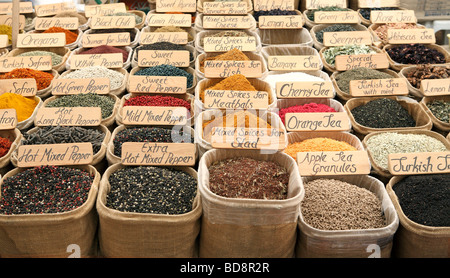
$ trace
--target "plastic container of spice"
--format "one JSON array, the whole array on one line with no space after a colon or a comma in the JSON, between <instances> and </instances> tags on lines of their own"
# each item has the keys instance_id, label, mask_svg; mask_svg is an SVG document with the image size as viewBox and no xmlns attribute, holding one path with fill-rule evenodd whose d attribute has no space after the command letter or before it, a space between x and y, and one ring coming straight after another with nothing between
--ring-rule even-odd
<instances>
[{"instance_id":1,"label":"plastic container of spice","mask_svg":"<svg viewBox=\"0 0 450 278\"><path fill-rule=\"evenodd\" d=\"M313 41L313 44L316 49L320 51L321 49L325 47L325 45L317 39L316 34L327 27L334 26L335 24L320 24L312 27L310 31L311 36ZM368 31L367 27L361 24L336 24L337 25L347 25L351 27L357 31Z\"/></svg>"},{"instance_id":2,"label":"plastic container of spice","mask_svg":"<svg viewBox=\"0 0 450 278\"><path fill-rule=\"evenodd\" d=\"M201 223L202 208L200 196L197 189L197 194L193 202L191 211L180 214L169 214L126 212L120 211L107 206L107 197L111 190L111 185L109 181L112 174L120 170L129 167L118 163L109 167L102 176L96 207L99 217L100 232L98 236L102 253L106 257L153 258L157 257L164 258L190 258L197 257L197 240L200 229ZM174 169L182 171L197 179L197 173L192 167L174 167Z\"/></svg>"},{"instance_id":3,"label":"plastic container of spice","mask_svg":"<svg viewBox=\"0 0 450 278\"><path fill-rule=\"evenodd\" d=\"M129 46L126 46L122 47L115 47L122 50L125 50L128 54L126 61L124 62L122 68L126 70L130 68L133 54L133 48ZM71 70L71 61L73 56L85 51L86 51L92 48L86 48L80 47L73 50L72 51L66 61L65 65L67 70ZM103 54L101 53L96 53L99 54ZM85 54L81 54L79 55L83 55Z\"/></svg>"},{"instance_id":4,"label":"plastic container of spice","mask_svg":"<svg viewBox=\"0 0 450 278\"><path fill-rule=\"evenodd\" d=\"M269 63L269 57L272 56L316 56L319 60L320 66L319 64L319 69L311 70L302 70L300 71L308 73L323 69L323 63L320 57L319 53L316 49L309 46L304 46L290 45L281 47L279 46L269 45L262 47L261 54L264 58L267 64L269 72L271 72L274 70L270 70L271 65ZM289 72L296 71L290 69ZM279 70L276 71L279 72Z\"/></svg>"},{"instance_id":5,"label":"plastic container of spice","mask_svg":"<svg viewBox=\"0 0 450 278\"><path fill-rule=\"evenodd\" d=\"M62 62L56 65L53 65L53 69L57 71L57 72L61 74L62 72L66 70L66 62L69 57L71 54L71 50L67 47L46 47L45 49L39 48L18 48L14 49L9 52L8 57L15 57L20 55L24 53L35 51L46 51L54 53L61 56L62 58Z\"/></svg>"},{"instance_id":6,"label":"plastic container of spice","mask_svg":"<svg viewBox=\"0 0 450 278\"><path fill-rule=\"evenodd\" d=\"M199 188L202 199L203 216L202 227L200 234L199 258L218 257L265 257L290 258L294 256L297 230L296 229L300 203L304 196L304 190L296 162L290 157L283 153L263 154L259 151L247 150L210 150L202 156L199 165ZM229 198L213 193L210 188L209 175L209 167L216 162L235 157L246 157L262 161L271 161L286 169L289 177L286 199L269 199ZM228 238L224 241L218 238Z\"/></svg>"},{"instance_id":7,"label":"plastic container of spice","mask_svg":"<svg viewBox=\"0 0 450 278\"><path fill-rule=\"evenodd\" d=\"M129 32L130 34L130 45L128 45L132 48L136 47L139 43L140 39L140 35L141 31L137 28L134 28L130 29L122 29L124 30L118 29L121 32ZM107 30L98 30L88 29L82 34L90 34L103 33L107 33ZM81 38L78 42L77 47L83 47L82 42L83 39Z\"/></svg>"},{"instance_id":8,"label":"plastic container of spice","mask_svg":"<svg viewBox=\"0 0 450 278\"><path fill-rule=\"evenodd\" d=\"M73 50L78 47L78 45L81 41L81 39L83 35L83 31L79 28L76 30L69 30L72 32L76 34L77 35L77 39L73 42L65 45L65 47L70 48L68 49ZM32 30L28 32L26 33L41 33L44 31Z\"/></svg>"},{"instance_id":9,"label":"plastic container of spice","mask_svg":"<svg viewBox=\"0 0 450 278\"><path fill-rule=\"evenodd\" d=\"M94 177L88 193L86 201L80 206L72 210L58 213L26 214L7 215L2 213L0 216L0 225L4 235L9 235L0 237L2 249L0 255L4 258L8 257L67 258L68 254L67 252L68 242L75 242L79 249L81 258L97 256L96 237L98 217L95 211L95 203L99 184L101 178L99 173L93 166L87 165L82 166L60 166L63 167L80 169L86 171ZM4 175L0 183L0 188L5 182L5 180L27 170L28 168L15 168Z\"/></svg>"},{"instance_id":10,"label":"plastic container of spice","mask_svg":"<svg viewBox=\"0 0 450 278\"><path fill-rule=\"evenodd\" d=\"M193 27L176 27L188 33L188 41L187 45L194 45L196 40L197 32ZM155 31L163 27L147 26L141 29L141 34L144 33L157 33ZM140 45L142 45L142 41L140 39L139 44Z\"/></svg>"},{"instance_id":11,"label":"plastic container of spice","mask_svg":"<svg viewBox=\"0 0 450 278\"><path fill-rule=\"evenodd\" d=\"M430 108L431 107L427 106L436 101L442 101L450 106L450 95L444 95L440 96L427 96L423 97L419 103L426 112L430 118L433 124L433 128L435 128L441 131L450 131L450 121L444 121L440 118L436 117L439 115L435 115L430 109ZM448 118L449 114L449 111L445 110L440 111Z\"/></svg>"},{"instance_id":12,"label":"plastic container of spice","mask_svg":"<svg viewBox=\"0 0 450 278\"><path fill-rule=\"evenodd\" d=\"M398 216L383 183L379 180L368 175L348 175L346 176L301 177L304 185L311 181L321 178L326 179L332 179L345 182L366 189L372 193L380 200L381 204L380 210L382 211L385 219L385 226L378 228L359 229L351 230L326 230L316 228L306 222L301 206L298 224L299 232L297 237L296 250L296 258L367 258L371 257L386 258L390 258L393 245L393 238L398 228L399 222Z\"/></svg>"},{"instance_id":13,"label":"plastic container of spice","mask_svg":"<svg viewBox=\"0 0 450 278\"><path fill-rule=\"evenodd\" d=\"M4 138L10 140L8 141L12 142L10 147L7 153L1 157L0 158L0 175L3 175L7 172L12 169L11 156L14 153L18 146L22 138L22 134L19 129L15 128L14 129L2 130L0 130L0 138Z\"/></svg>"},{"instance_id":14,"label":"plastic container of spice","mask_svg":"<svg viewBox=\"0 0 450 278\"><path fill-rule=\"evenodd\" d=\"M450 237L450 227L436 227L420 224L411 220L411 219L406 216L402 208L399 198L394 190L395 185L407 177L408 176L395 176L390 179L388 184L386 185L386 189L398 215L400 224L394 240L394 253L396 257L401 258L448 258L448 241ZM430 184L431 187L434 184Z\"/></svg>"},{"instance_id":15,"label":"plastic container of spice","mask_svg":"<svg viewBox=\"0 0 450 278\"><path fill-rule=\"evenodd\" d=\"M203 13L204 2L216 2L218 1L210 0L198 0L197 3L197 12L202 13ZM244 2L247 4L247 12L250 13L253 11L253 1L249 0L239 0L237 1ZM147 0L150 1L155 1L156 3L156 0Z\"/></svg>"},{"instance_id":16,"label":"plastic container of spice","mask_svg":"<svg viewBox=\"0 0 450 278\"><path fill-rule=\"evenodd\" d=\"M284 47L288 45L305 46L313 46L313 41L310 32L306 28L298 29L286 29L281 32L277 29L261 29L257 28L255 32L259 35L261 42L263 46L270 45L275 45L279 47Z\"/></svg>"},{"instance_id":17,"label":"plastic container of spice","mask_svg":"<svg viewBox=\"0 0 450 278\"><path fill-rule=\"evenodd\" d=\"M204 30L199 32L196 35L195 43L195 47L198 51L199 53L203 53L205 52L204 47L204 38L210 36L218 36L219 34L223 34L225 35L221 37L232 37L230 36L226 36L224 32L231 32L236 34L232 36L237 36L239 37L244 35L240 33L245 33L246 35L244 36L254 37L255 39L255 43L256 47L254 52L258 53L261 51L262 43L261 45L261 40L259 36L255 31L245 30Z\"/></svg>"},{"instance_id":18,"label":"plastic container of spice","mask_svg":"<svg viewBox=\"0 0 450 278\"><path fill-rule=\"evenodd\" d=\"M195 61L197 57L198 53L195 47L191 45L186 45L185 48L192 54L193 58L190 62L189 67L194 68L195 66ZM134 49L131 60L131 67L134 68L139 66L138 63L138 50L141 48L145 49L145 46L139 46ZM163 50L167 50L165 49L160 49Z\"/></svg>"},{"instance_id":19,"label":"plastic container of spice","mask_svg":"<svg viewBox=\"0 0 450 278\"><path fill-rule=\"evenodd\" d=\"M195 19L194 28L199 32L206 30L212 30L217 29L215 28L204 28L203 23L203 17L206 16L202 13L198 13ZM248 30L253 31L257 30L257 24L255 18L250 14L246 14L248 15L238 15L240 16L247 17L250 22L250 27L248 28L234 29L237 30ZM220 29L220 28L216 28L218 29Z\"/></svg>"}]
</instances>

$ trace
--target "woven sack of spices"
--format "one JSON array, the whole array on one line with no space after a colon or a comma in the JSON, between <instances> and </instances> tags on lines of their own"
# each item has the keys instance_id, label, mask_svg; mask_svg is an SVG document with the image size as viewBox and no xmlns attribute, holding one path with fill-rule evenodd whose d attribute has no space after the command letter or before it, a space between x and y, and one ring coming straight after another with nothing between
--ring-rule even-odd
<instances>
[{"instance_id":1,"label":"woven sack of spices","mask_svg":"<svg viewBox=\"0 0 450 278\"><path fill-rule=\"evenodd\" d=\"M336 89L336 93L341 100L347 101L354 97L349 93L344 91L340 88L339 87L337 83L336 78L339 74L343 73L343 71L336 71L331 74L330 78L332 82L335 89ZM402 78L398 73L392 70L388 69L378 69L376 70L385 73L386 73L392 76L392 78Z\"/></svg>"},{"instance_id":2,"label":"woven sack of spices","mask_svg":"<svg viewBox=\"0 0 450 278\"><path fill-rule=\"evenodd\" d=\"M186 213L174 215L151 213L123 212L106 206L106 199L108 194L111 190L109 179L114 172L127 167L119 163L111 166L103 173L96 205L99 218L99 232L98 236L100 245L100 251L103 256L114 258L190 258L197 257L197 238L200 230L202 210L201 200L198 191L193 203L192 210ZM192 167L174 167L186 173L197 179L197 173Z\"/></svg>"},{"instance_id":3,"label":"woven sack of spices","mask_svg":"<svg viewBox=\"0 0 450 278\"><path fill-rule=\"evenodd\" d=\"M185 45L190 45L195 47L196 39L198 33L197 32L193 27L186 27L166 26L159 27L157 26L147 26L143 28L142 28L140 33L142 34L152 32L152 33L165 32L187 32L188 34L188 43ZM142 38L139 42L139 45L143 45L143 43ZM163 28L165 29L160 29Z\"/></svg>"},{"instance_id":4,"label":"woven sack of spices","mask_svg":"<svg viewBox=\"0 0 450 278\"><path fill-rule=\"evenodd\" d=\"M8 167L7 166L11 164L11 157L13 153L14 153L18 146L22 137L22 134L19 129L15 128L14 129L2 130L0 130L0 138L4 138L10 140L8 141L12 142L10 147L7 153L4 155L0 157L0 175L4 174L8 171Z\"/></svg>"},{"instance_id":5,"label":"woven sack of spices","mask_svg":"<svg viewBox=\"0 0 450 278\"><path fill-rule=\"evenodd\" d=\"M128 79L129 73L126 69L120 68L116 68L114 69L110 69L108 70L116 71L120 73L124 76L120 86L116 88L111 86L110 85L110 90L109 94L115 95L116 96L120 98L125 93L128 82ZM67 70L58 77L62 79L65 78L70 74L79 70L75 70L71 69L73 70ZM87 75L83 77L80 76L79 78L87 78L91 76ZM104 77L109 77L107 76L101 76Z\"/></svg>"},{"instance_id":6,"label":"woven sack of spices","mask_svg":"<svg viewBox=\"0 0 450 278\"><path fill-rule=\"evenodd\" d=\"M129 68L130 68L133 54L133 49L129 46L125 46L123 47L115 47L118 48L118 49L126 51L128 55L126 61L123 62L123 64L122 68L126 70ZM89 48L86 48L80 47L73 50L72 51L66 61L65 65L67 70L71 70L71 61L73 56L85 51L89 50Z\"/></svg>"},{"instance_id":7,"label":"woven sack of spices","mask_svg":"<svg viewBox=\"0 0 450 278\"><path fill-rule=\"evenodd\" d=\"M196 32L200 32L206 30L212 30L210 29L204 28L203 23L203 17L206 16L202 13L200 13L195 17L194 28L198 31ZM247 17L250 22L250 27L248 28L242 28L242 30L248 30L253 31L257 30L257 24L255 19L252 14L248 14L243 16Z\"/></svg>"},{"instance_id":8,"label":"woven sack of spices","mask_svg":"<svg viewBox=\"0 0 450 278\"><path fill-rule=\"evenodd\" d=\"M115 149L114 141L118 133L119 133L124 130L129 126L124 125L120 125L115 128L110 137L110 139L108 143L107 142L106 155L106 159L108 163L109 167L110 166L117 163L121 163L121 158L120 156L116 154ZM189 129L190 133L192 136L193 139L194 137L195 130L191 127L186 127ZM197 160L198 156L198 152L196 152L196 156L195 159ZM191 142L194 143L194 141Z\"/></svg>"},{"instance_id":9,"label":"woven sack of spices","mask_svg":"<svg viewBox=\"0 0 450 278\"><path fill-rule=\"evenodd\" d=\"M197 33L196 32L196 36L194 44L195 48L197 49L199 53L203 53L205 52L204 47L204 41L206 37L241 37L245 37L247 36L256 38L255 39L255 43L256 47L254 52L258 54L261 50L262 45L260 37L257 35L256 31L244 30L204 30ZM227 32L229 36L225 36L225 32Z\"/></svg>"},{"instance_id":10,"label":"woven sack of spices","mask_svg":"<svg viewBox=\"0 0 450 278\"><path fill-rule=\"evenodd\" d=\"M413 64L405 64L394 61L388 53L388 51L392 48L398 47L398 45L390 44L386 44L382 49L383 52L386 53L388 60L389 60L390 68L398 72L402 70L403 68L411 66L415 64L421 64L417 62ZM433 65L450 65L450 54L443 46L435 44L424 44L424 45L427 49L431 49L431 51L435 51L440 54L444 55L444 61L446 61L442 64L436 63L430 63ZM425 57L425 54L421 53L421 54L418 53L420 58L421 57ZM436 55L434 55L433 58L436 58ZM425 63L429 65L430 62ZM403 57L406 55L402 55ZM412 55L407 55L410 56Z\"/></svg>"},{"instance_id":11,"label":"woven sack of spices","mask_svg":"<svg viewBox=\"0 0 450 278\"><path fill-rule=\"evenodd\" d=\"M203 212L199 246L199 257L204 258L248 258L252 257L269 258L293 258L297 232L297 225L300 203L304 195L304 190L297 165L292 158L282 153L268 154L263 154L259 151L245 150L223 150L215 149L207 152L201 158L199 165L199 187L202 200ZM246 157L261 161L271 161L286 169L289 177L286 199L264 199L234 198L224 197L214 193L210 189L209 168L213 163L235 157Z\"/></svg>"},{"instance_id":12,"label":"woven sack of spices","mask_svg":"<svg viewBox=\"0 0 450 278\"><path fill-rule=\"evenodd\" d=\"M189 62L189 67L194 68L195 66L195 61L198 54L197 50L194 46L190 45L186 45L185 48L191 53L192 53L193 58L194 59ZM139 67L138 62L138 51L135 51L138 49L143 46L139 46L135 48L132 54L131 63L131 68ZM166 49L162 49L160 50L164 50Z\"/></svg>"},{"instance_id":13,"label":"woven sack of spices","mask_svg":"<svg viewBox=\"0 0 450 278\"><path fill-rule=\"evenodd\" d=\"M317 33L324 29L328 27L334 26L334 24L320 24L314 26L310 29L310 33L313 41L313 45L319 52L323 47L324 49L325 45L317 39ZM343 25L352 27L356 31L368 31L367 27L361 24L336 24L339 25Z\"/></svg>"},{"instance_id":14,"label":"woven sack of spices","mask_svg":"<svg viewBox=\"0 0 450 278\"><path fill-rule=\"evenodd\" d=\"M352 128L358 136L363 136L373 132L382 131L390 131L413 130L431 130L432 126L432 122L430 118L417 101L414 100L408 97L362 97L360 98L353 98L349 100L345 103L344 107L348 114L352 124ZM411 115L417 124L413 127L403 127L381 128L373 128L362 125L356 121L351 111L355 108L366 104L371 101L382 98L393 99L399 103L402 107L408 111L409 115ZM381 115L386 117L389 115Z\"/></svg>"},{"instance_id":15,"label":"woven sack of spices","mask_svg":"<svg viewBox=\"0 0 450 278\"><path fill-rule=\"evenodd\" d=\"M89 164L95 167L97 171L101 172L105 165L105 163L104 159L106 156L107 147L111 137L111 133L109 129L105 126L104 125L100 125L100 126L91 127L94 129L100 131L105 134L104 138L101 144L100 150L98 152L94 152L93 155L93 159L91 163ZM17 151L16 151L11 154L11 163L16 167L18 167L17 155ZM35 126L26 132L28 134L32 134L37 133L40 127ZM21 139L17 144L17 148L22 145L23 145L23 135Z\"/></svg>"},{"instance_id":16,"label":"woven sack of spices","mask_svg":"<svg viewBox=\"0 0 450 278\"><path fill-rule=\"evenodd\" d=\"M66 62L69 57L71 53L71 50L67 47L46 47L45 49L39 48L17 48L10 51L8 55L10 57L15 57L27 52L44 50L50 52L52 52L58 55L62 56L62 62L56 65L53 65L53 69L57 71L60 74L64 71L66 70Z\"/></svg>"},{"instance_id":17,"label":"woven sack of spices","mask_svg":"<svg viewBox=\"0 0 450 278\"><path fill-rule=\"evenodd\" d=\"M338 230L337 228L333 229L320 229L305 221L304 210L300 207L300 214L298 224L299 231L296 246L296 258L368 258L372 257L383 258L390 258L393 245L393 238L398 227L399 223L398 216L382 182L375 178L368 175L349 175L345 176L301 177L305 187L311 181L321 178L328 179L332 179L348 183L366 189L375 195L381 203L380 208L385 219L384 227L351 230L351 229ZM357 208L351 207L350 210L356 210ZM344 210L344 204L341 208ZM306 199L306 194L304 200Z\"/></svg>"},{"instance_id":18,"label":"woven sack of spices","mask_svg":"<svg viewBox=\"0 0 450 278\"><path fill-rule=\"evenodd\" d=\"M387 192L393 204L398 215L400 224L394 238L394 242L393 255L398 258L449 258L449 249L450 227L436 227L420 224L413 221L405 215L404 210L400 204L399 197L394 190L396 184L408 176L394 176L389 181L386 187Z\"/></svg>"},{"instance_id":19,"label":"woven sack of spices","mask_svg":"<svg viewBox=\"0 0 450 278\"><path fill-rule=\"evenodd\" d=\"M261 29L257 28L255 32L260 38L262 46L273 45L280 47L284 47L290 45L302 46L306 46L313 47L313 40L310 33L306 28L298 29L283 29L281 33L279 29Z\"/></svg>"},{"instance_id":20,"label":"woven sack of spices","mask_svg":"<svg viewBox=\"0 0 450 278\"><path fill-rule=\"evenodd\" d=\"M99 173L93 166L87 165L81 166L73 166L67 167L84 170L94 176L92 184L90 186L86 201L80 206L72 210L59 213L26 214L8 215L0 214L0 256L4 258L67 258L71 256L86 258L97 256L97 240L96 236L98 219L97 213L95 211L95 203L101 177ZM26 168L15 168L3 176L0 183L0 187L4 184L6 179L26 170ZM77 244L72 249L70 244Z\"/></svg>"},{"instance_id":21,"label":"woven sack of spices","mask_svg":"<svg viewBox=\"0 0 450 278\"><path fill-rule=\"evenodd\" d=\"M384 134L387 132L380 131L378 132L374 132L366 135L362 141L363 146L368 152L369 159L372 167L371 173L376 175L384 179L390 179L393 175L389 172L388 168L381 165L377 162L375 158L377 154L372 154L372 149L368 146L368 142L372 137ZM402 134L422 134L435 139L439 141L450 151L450 142L446 141L444 137L440 134L436 132L429 130L402 130L400 131L394 131L395 133ZM387 146L383 149L388 149ZM382 145L387 144L387 142ZM426 144L428 143L423 143Z\"/></svg>"},{"instance_id":22,"label":"woven sack of spices","mask_svg":"<svg viewBox=\"0 0 450 278\"><path fill-rule=\"evenodd\" d=\"M439 118L432 112L428 106L429 104L434 102L435 101L442 101L445 103L450 103L450 95L444 95L442 96L429 96L423 97L421 101L419 102L423 109L427 113L431 120L433 124L433 127L441 131L450 131L450 121L443 121L443 120ZM442 109L442 113L445 113L445 115L448 119L449 113L450 112L443 110Z\"/></svg>"},{"instance_id":23,"label":"woven sack of spices","mask_svg":"<svg viewBox=\"0 0 450 278\"><path fill-rule=\"evenodd\" d=\"M203 9L205 1L206 2L215 2L215 0L198 0L197 3L197 12L202 13L203 13ZM245 2L247 5L247 12L250 13L253 11L253 1L249 0L241 0L241 2ZM156 0L148 0L149 2L152 1L156 2ZM296 3L299 0L295 0Z\"/></svg>"},{"instance_id":24,"label":"woven sack of spices","mask_svg":"<svg viewBox=\"0 0 450 278\"><path fill-rule=\"evenodd\" d=\"M319 60L319 69L309 70L301 70L301 72L311 73L312 72L321 71L323 68L323 63L320 57L319 53L316 49L309 46L304 46L290 45L281 47L277 46L268 45L261 48L261 54L264 58L267 64L269 71L272 65L269 63L269 57L272 56L316 56ZM288 69L287 72L292 72L292 69ZM276 72L285 72L280 70L276 70ZM275 67L277 65L273 65Z\"/></svg>"}]
</instances>

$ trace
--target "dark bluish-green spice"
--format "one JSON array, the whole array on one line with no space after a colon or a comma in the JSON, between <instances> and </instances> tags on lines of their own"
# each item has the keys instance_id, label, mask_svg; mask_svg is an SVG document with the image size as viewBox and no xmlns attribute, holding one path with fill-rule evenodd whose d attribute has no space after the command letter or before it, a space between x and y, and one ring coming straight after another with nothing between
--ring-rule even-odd
<instances>
[{"instance_id":1,"label":"dark bluish-green spice","mask_svg":"<svg viewBox=\"0 0 450 278\"><path fill-rule=\"evenodd\" d=\"M193 208L193 203L196 196L197 188L197 179L185 172L169 168L148 166L125 167L111 174L108 181L111 187L106 199L106 206L119 211L124 212L146 213L176 215L190 212Z\"/></svg>"},{"instance_id":2,"label":"dark bluish-green spice","mask_svg":"<svg viewBox=\"0 0 450 278\"><path fill-rule=\"evenodd\" d=\"M184 70L171 65L170 65L162 64L164 65L159 65L154 67L150 67L141 69L135 72L134 75L147 76L185 76L187 79L187 88L191 88L193 85L193 75L190 73Z\"/></svg>"},{"instance_id":3,"label":"dark bluish-green spice","mask_svg":"<svg viewBox=\"0 0 450 278\"><path fill-rule=\"evenodd\" d=\"M324 28L315 33L316 38L318 42L323 43L323 34L326 32L335 32L352 31L356 31L356 30L353 26L346 24L335 24Z\"/></svg>"},{"instance_id":4,"label":"dark bluish-green spice","mask_svg":"<svg viewBox=\"0 0 450 278\"><path fill-rule=\"evenodd\" d=\"M90 93L86 94L68 95L58 97L51 101L46 104L46 107L100 107L102 116L103 119L107 118L112 115L114 109L115 101L114 99L107 95L101 95Z\"/></svg>"}]
</instances>

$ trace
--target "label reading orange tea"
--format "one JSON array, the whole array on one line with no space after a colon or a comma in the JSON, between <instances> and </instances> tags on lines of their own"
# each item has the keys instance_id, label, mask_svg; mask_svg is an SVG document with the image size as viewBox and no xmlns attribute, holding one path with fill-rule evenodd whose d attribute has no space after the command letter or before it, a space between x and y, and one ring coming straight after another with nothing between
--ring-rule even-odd
<instances>
[{"instance_id":1,"label":"label reading orange tea","mask_svg":"<svg viewBox=\"0 0 450 278\"><path fill-rule=\"evenodd\" d=\"M346 112L316 112L312 113L286 113L285 120L285 124L287 131L346 131L350 130L350 124L348 116Z\"/></svg>"},{"instance_id":2,"label":"label reading orange tea","mask_svg":"<svg viewBox=\"0 0 450 278\"><path fill-rule=\"evenodd\" d=\"M174 143L138 142L126 142L122 144L121 164L126 165L147 165L170 166L194 166L196 162L196 145L192 143Z\"/></svg>"},{"instance_id":3,"label":"label reading orange tea","mask_svg":"<svg viewBox=\"0 0 450 278\"><path fill-rule=\"evenodd\" d=\"M301 176L317 176L340 175L363 175L370 174L371 167L367 152L365 151L339 151L335 152L297 152L297 162Z\"/></svg>"},{"instance_id":4,"label":"label reading orange tea","mask_svg":"<svg viewBox=\"0 0 450 278\"><path fill-rule=\"evenodd\" d=\"M18 167L33 167L45 165L83 165L92 163L93 159L93 152L92 143L66 143L62 144L52 144L30 145L19 145L17 153L17 161Z\"/></svg>"}]
</instances>

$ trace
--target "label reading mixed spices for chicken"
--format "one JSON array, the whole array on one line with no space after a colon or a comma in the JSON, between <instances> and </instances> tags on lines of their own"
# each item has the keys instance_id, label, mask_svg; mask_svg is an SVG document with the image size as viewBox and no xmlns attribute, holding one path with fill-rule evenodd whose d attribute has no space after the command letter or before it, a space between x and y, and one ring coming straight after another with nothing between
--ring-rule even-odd
<instances>
[{"instance_id":1,"label":"label reading mixed spices for chicken","mask_svg":"<svg viewBox=\"0 0 450 278\"><path fill-rule=\"evenodd\" d=\"M122 144L122 152L121 163L124 165L145 165L156 166L154 165L163 166L194 166L196 162L195 159L196 145L192 143L168 143L146 142L126 142Z\"/></svg>"},{"instance_id":2,"label":"label reading mixed spices for chicken","mask_svg":"<svg viewBox=\"0 0 450 278\"><path fill-rule=\"evenodd\" d=\"M393 175L406 175L429 174L439 174L450 173L450 152L431 152L409 153L392 153L388 155L388 168L389 172Z\"/></svg>"},{"instance_id":3,"label":"label reading mixed spices for chicken","mask_svg":"<svg viewBox=\"0 0 450 278\"><path fill-rule=\"evenodd\" d=\"M204 52L225 52L229 51L233 49L237 49L244 52L245 51L251 52L256 50L256 39L254 36L238 37L221 37L207 36L203 38L204 48Z\"/></svg>"}]
</instances>

